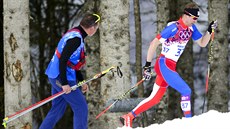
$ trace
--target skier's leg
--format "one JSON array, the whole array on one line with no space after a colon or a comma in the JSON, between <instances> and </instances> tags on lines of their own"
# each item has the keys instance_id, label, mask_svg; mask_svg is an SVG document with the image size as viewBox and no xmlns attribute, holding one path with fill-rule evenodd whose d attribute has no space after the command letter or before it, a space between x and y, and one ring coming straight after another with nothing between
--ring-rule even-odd
<instances>
[{"instance_id":1,"label":"skier's leg","mask_svg":"<svg viewBox=\"0 0 230 129\"><path fill-rule=\"evenodd\" d=\"M190 117L192 116L191 109L191 101L190 103L191 90L189 86L187 84L180 76L177 72L173 70L168 67L169 61L164 58L161 58L159 64L160 62L160 70L164 79L171 87L178 91L181 95L181 107L185 117Z\"/></svg>"},{"instance_id":2,"label":"skier's leg","mask_svg":"<svg viewBox=\"0 0 230 129\"><path fill-rule=\"evenodd\" d=\"M73 122L74 124L74 128L72 129L87 129L88 127L88 108L86 100L83 94L80 89L81 88L77 88L77 89L68 94L64 94L63 97L68 103L68 105L69 103L74 114L74 118ZM68 83L72 86L76 84L76 82L70 82Z\"/></svg>"},{"instance_id":3,"label":"skier's leg","mask_svg":"<svg viewBox=\"0 0 230 129\"><path fill-rule=\"evenodd\" d=\"M135 117L141 113L147 110L156 104L159 103L167 88L167 84L163 79L162 77L158 76L157 75L156 82L154 84L152 92L150 96L139 103L132 111L127 114L122 116L120 119L123 124L124 125L128 127L132 127L132 122Z\"/></svg>"},{"instance_id":4,"label":"skier's leg","mask_svg":"<svg viewBox=\"0 0 230 129\"><path fill-rule=\"evenodd\" d=\"M43 121L39 128L40 129L53 129L56 124L60 119L63 115L66 109L67 103L63 98L62 96L61 96L53 100L52 101L52 106L46 117ZM63 90L57 86L56 83L56 79L49 79L51 84L52 84L52 94L55 94Z\"/></svg>"},{"instance_id":5,"label":"skier's leg","mask_svg":"<svg viewBox=\"0 0 230 129\"><path fill-rule=\"evenodd\" d=\"M153 89L149 97L140 102L132 111L134 114L134 115L138 115L143 112L147 110L155 105L159 103L165 92L167 88L167 83L165 83L162 77L158 76L157 75L156 82L154 84Z\"/></svg>"}]
</instances>

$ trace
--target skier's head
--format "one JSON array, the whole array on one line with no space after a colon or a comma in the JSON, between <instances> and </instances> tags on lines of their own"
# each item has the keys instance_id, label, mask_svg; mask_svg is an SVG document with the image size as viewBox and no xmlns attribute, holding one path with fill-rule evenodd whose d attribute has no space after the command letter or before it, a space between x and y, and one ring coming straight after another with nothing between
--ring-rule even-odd
<instances>
[{"instance_id":1,"label":"skier's head","mask_svg":"<svg viewBox=\"0 0 230 129\"><path fill-rule=\"evenodd\" d=\"M86 14L82 19L80 23L80 25L86 32L89 36L92 36L97 30L99 26L100 16L97 14Z\"/></svg>"},{"instance_id":2,"label":"skier's head","mask_svg":"<svg viewBox=\"0 0 230 129\"><path fill-rule=\"evenodd\" d=\"M193 2L188 4L187 4L184 9L184 13L182 17L183 20L187 26L192 26L192 24L194 24L197 20L199 17L199 8L197 4Z\"/></svg>"},{"instance_id":3,"label":"skier's head","mask_svg":"<svg viewBox=\"0 0 230 129\"><path fill-rule=\"evenodd\" d=\"M80 25L87 29L93 26L94 26L98 25L100 20L100 16L97 14L86 14L82 19L80 23Z\"/></svg>"},{"instance_id":4,"label":"skier's head","mask_svg":"<svg viewBox=\"0 0 230 129\"><path fill-rule=\"evenodd\" d=\"M199 16L199 8L196 3L192 2L192 3L187 4L184 9L184 14L191 16L194 16L198 18ZM196 20L195 18L194 20Z\"/></svg>"}]
</instances>

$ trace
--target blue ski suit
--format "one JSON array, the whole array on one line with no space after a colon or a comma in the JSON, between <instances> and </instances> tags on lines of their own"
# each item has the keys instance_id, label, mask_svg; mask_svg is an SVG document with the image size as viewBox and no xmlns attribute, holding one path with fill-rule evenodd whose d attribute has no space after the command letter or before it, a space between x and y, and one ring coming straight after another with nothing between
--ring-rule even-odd
<instances>
[{"instance_id":1,"label":"blue ski suit","mask_svg":"<svg viewBox=\"0 0 230 129\"><path fill-rule=\"evenodd\" d=\"M62 91L61 84L63 85L63 81L60 77L60 67L59 69L60 58L62 54L63 49L65 49L66 43L71 39L75 38L79 38L81 42L79 43L80 45L72 54L69 58L66 69L66 77L68 85L72 86L76 85L79 80L76 76L76 70L80 70L81 68L84 64L84 39L87 35L83 29L79 26L79 27L69 30L66 34L65 33L59 42L56 50L46 70L46 75L47 75L52 86L52 95L61 91ZM72 110L74 114L73 121L73 129L87 129L88 109L87 103L85 98L80 88L77 88L77 89L68 94L65 94L57 98L52 101L52 106L46 117L41 124L39 129L53 129L58 121L61 119L65 112L68 103L70 105ZM83 59L83 64L82 62Z\"/></svg>"}]
</instances>

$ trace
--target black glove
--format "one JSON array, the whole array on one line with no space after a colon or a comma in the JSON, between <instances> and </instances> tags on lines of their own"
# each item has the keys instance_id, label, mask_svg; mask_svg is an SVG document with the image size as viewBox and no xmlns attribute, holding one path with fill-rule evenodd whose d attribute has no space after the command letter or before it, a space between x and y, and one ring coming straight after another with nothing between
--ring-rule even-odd
<instances>
[{"instance_id":1,"label":"black glove","mask_svg":"<svg viewBox=\"0 0 230 129\"><path fill-rule=\"evenodd\" d=\"M214 30L217 28L218 24L217 23L217 19L216 21L212 21L209 25L208 30L206 30L210 33L208 34L211 34L213 29Z\"/></svg>"},{"instance_id":2,"label":"black glove","mask_svg":"<svg viewBox=\"0 0 230 129\"><path fill-rule=\"evenodd\" d=\"M143 72L145 80L150 80L151 78L151 66L150 68L151 62L147 62L146 60L146 63L144 67L144 72Z\"/></svg>"}]
</instances>

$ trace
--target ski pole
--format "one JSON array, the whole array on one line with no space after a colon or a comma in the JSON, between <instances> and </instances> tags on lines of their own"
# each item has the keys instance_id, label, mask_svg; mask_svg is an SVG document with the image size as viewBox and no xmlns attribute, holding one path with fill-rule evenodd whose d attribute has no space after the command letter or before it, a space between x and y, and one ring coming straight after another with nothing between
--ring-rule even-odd
<instances>
[{"instance_id":1,"label":"ski pole","mask_svg":"<svg viewBox=\"0 0 230 129\"><path fill-rule=\"evenodd\" d=\"M96 120L97 119L101 116L107 111L114 105L121 100L129 93L134 89L146 79L144 78L143 78L133 86L123 94L111 104L104 110L96 116Z\"/></svg>"},{"instance_id":2,"label":"ski pole","mask_svg":"<svg viewBox=\"0 0 230 129\"><path fill-rule=\"evenodd\" d=\"M15 114L8 116L3 119L3 122L2 124L5 128L9 122L14 120L23 115L41 106L58 97L64 94L66 92L62 91L60 92L59 92L49 97L34 104L33 104L30 106L15 113ZM87 80L80 82L78 84L71 87L72 90L77 90L75 89L91 81L99 78L103 76L110 71L116 67L113 66L104 71L93 76L94 77Z\"/></svg>"},{"instance_id":3,"label":"ski pole","mask_svg":"<svg viewBox=\"0 0 230 129\"><path fill-rule=\"evenodd\" d=\"M208 66L206 78L205 92L203 104L202 113L204 112L205 105L206 101L206 97L208 93L209 80L210 72L210 64L212 59L213 51L212 52L213 48L213 43L212 45L214 38L214 29L212 29L211 40L209 54L208 62Z\"/></svg>"}]
</instances>

